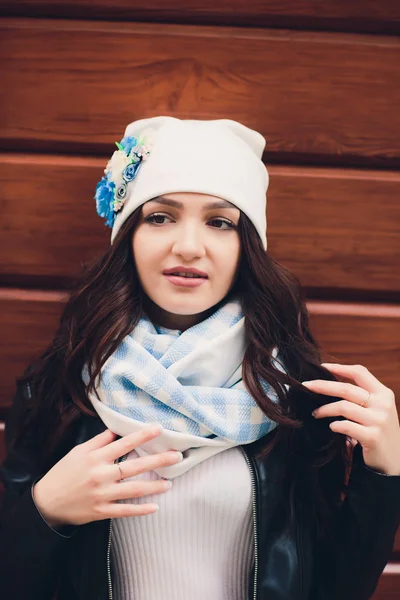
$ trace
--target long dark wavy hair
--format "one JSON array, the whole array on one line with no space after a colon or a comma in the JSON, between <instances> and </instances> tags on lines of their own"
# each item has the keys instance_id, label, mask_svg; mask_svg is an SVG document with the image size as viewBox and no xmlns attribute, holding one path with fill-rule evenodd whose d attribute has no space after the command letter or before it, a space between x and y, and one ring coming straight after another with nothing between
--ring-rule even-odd
<instances>
[{"instance_id":1,"label":"long dark wavy hair","mask_svg":"<svg viewBox=\"0 0 400 600\"><path fill-rule=\"evenodd\" d=\"M262 439L256 454L265 461L270 453L279 451L283 459L279 471L286 491L282 498L282 507L287 504L293 521L297 518L307 519L321 539L330 538L333 513L343 500L346 488L346 477L350 464L345 436L332 432L327 424L334 419L314 419L310 413L314 408L339 399L310 392L299 382L316 378L334 380L334 376L321 365L321 351L309 328L308 313L301 284L295 276L267 254L253 225L245 214L241 213L238 227L241 243L241 254L237 278L229 294L239 294L245 319L245 327L248 343L243 362L243 381L249 392L263 412L279 426ZM105 362L137 324L142 314L145 299L136 270L132 249L132 236L141 216L140 206L124 223L110 248L97 260L86 267L79 281L75 282L64 310L54 339L39 359L30 365L19 380L20 385L28 384L31 393L15 439L20 439L28 429L34 428L38 446L38 463L43 474L63 455L64 442L81 415L97 416L88 398L88 391L95 391L95 380ZM274 346L279 347L279 355L286 369L285 374L274 366L271 356ZM259 380L266 380L276 392L279 402L269 399ZM90 381L86 389L81 374L84 364L88 365Z\"/></svg>"}]
</instances>

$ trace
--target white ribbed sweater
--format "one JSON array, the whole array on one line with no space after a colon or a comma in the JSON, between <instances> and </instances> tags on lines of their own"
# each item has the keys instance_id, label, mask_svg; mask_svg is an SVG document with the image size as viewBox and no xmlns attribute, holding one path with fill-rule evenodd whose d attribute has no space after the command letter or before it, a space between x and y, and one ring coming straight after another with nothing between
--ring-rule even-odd
<instances>
[{"instance_id":1,"label":"white ribbed sweater","mask_svg":"<svg viewBox=\"0 0 400 600\"><path fill-rule=\"evenodd\" d=\"M121 501L140 503L156 502L160 507L159 512L144 516L114 519L112 525L112 554L114 569L114 599L119 600L242 600L247 597L249 575L254 561L251 479L249 470L241 449L234 446L200 463L182 475L173 479L173 488L165 493ZM129 480L140 479L155 480L160 478L153 470L134 477ZM139 456L133 450L126 460Z\"/></svg>"}]
</instances>

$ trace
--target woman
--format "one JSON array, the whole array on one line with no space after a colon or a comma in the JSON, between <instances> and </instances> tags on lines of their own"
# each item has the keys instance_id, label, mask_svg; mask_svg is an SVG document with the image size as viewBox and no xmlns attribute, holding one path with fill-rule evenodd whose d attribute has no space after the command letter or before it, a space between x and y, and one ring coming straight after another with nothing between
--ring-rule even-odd
<instances>
[{"instance_id":1,"label":"woman","mask_svg":"<svg viewBox=\"0 0 400 600\"><path fill-rule=\"evenodd\" d=\"M69 300L53 343L21 380L6 427L8 456L0 471L5 489L2 508L0 574L4 597L23 599L124 599L303 600L364 600L371 596L392 550L399 519L400 495L400 430L393 393L362 366L321 364L320 351L310 332L305 302L299 281L266 254L266 193L269 177L261 159L266 140L258 133L234 121L184 121L164 116L130 123L96 190L97 211L112 229L111 248L91 267Z\"/></svg>"}]
</instances>

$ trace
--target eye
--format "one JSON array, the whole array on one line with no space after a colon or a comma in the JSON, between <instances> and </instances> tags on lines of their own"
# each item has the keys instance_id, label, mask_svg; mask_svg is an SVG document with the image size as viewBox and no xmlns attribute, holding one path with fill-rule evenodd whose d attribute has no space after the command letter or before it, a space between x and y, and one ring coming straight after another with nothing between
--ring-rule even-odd
<instances>
[{"instance_id":1,"label":"eye","mask_svg":"<svg viewBox=\"0 0 400 600\"><path fill-rule=\"evenodd\" d=\"M161 219L166 219L170 218L166 215L161 213L155 213L151 215L150 215L143 220L147 222L151 223L155 225L160 225L164 224Z\"/></svg>"},{"instance_id":2,"label":"eye","mask_svg":"<svg viewBox=\"0 0 400 600\"><path fill-rule=\"evenodd\" d=\"M223 225L225 225L228 227L223 227L218 225L214 227L218 229L232 229L236 228L236 225L227 219L221 218L217 218L210 221L208 222L211 223L219 223Z\"/></svg>"},{"instance_id":3,"label":"eye","mask_svg":"<svg viewBox=\"0 0 400 600\"><path fill-rule=\"evenodd\" d=\"M236 228L236 225L229 220L224 218L216 218L209 221L214 228L223 230L232 229ZM152 224L158 226L165 224L164 219L171 219L168 215L161 213L154 213L144 218L144 221Z\"/></svg>"}]
</instances>

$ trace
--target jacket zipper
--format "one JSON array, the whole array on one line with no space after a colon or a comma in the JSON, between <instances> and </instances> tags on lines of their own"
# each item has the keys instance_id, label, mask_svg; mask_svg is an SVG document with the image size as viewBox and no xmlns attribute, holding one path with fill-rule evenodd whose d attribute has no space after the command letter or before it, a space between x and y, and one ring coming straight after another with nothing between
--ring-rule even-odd
<instances>
[{"instance_id":1,"label":"jacket zipper","mask_svg":"<svg viewBox=\"0 0 400 600\"><path fill-rule=\"evenodd\" d=\"M111 544L112 524L112 520L110 517L109 524L109 534L107 552L107 566L108 588L108 596L109 600L113 600L113 594L111 578L110 556Z\"/></svg>"},{"instance_id":2,"label":"jacket zipper","mask_svg":"<svg viewBox=\"0 0 400 600\"><path fill-rule=\"evenodd\" d=\"M242 445L241 448L250 471L252 486L252 497L253 519L254 543L254 554L255 558L254 565L254 587L253 600L257 600L257 588L258 566L258 544L257 521L257 507L256 486L256 482L254 472L254 468L247 454Z\"/></svg>"},{"instance_id":3,"label":"jacket zipper","mask_svg":"<svg viewBox=\"0 0 400 600\"><path fill-rule=\"evenodd\" d=\"M113 520L112 517L109 521L109 531L107 551L107 567L108 589L108 596L109 600L113 600L113 593L111 577L111 563L110 558L111 548L112 530L112 526ZM126 454L118 459L115 464L122 462L127 459L128 454Z\"/></svg>"},{"instance_id":4,"label":"jacket zipper","mask_svg":"<svg viewBox=\"0 0 400 600\"><path fill-rule=\"evenodd\" d=\"M257 588L258 566L258 543L257 520L257 510L256 487L254 468L247 454L241 445L241 448L250 471L252 486L252 505L253 521L254 543L254 554L255 558L254 565L254 587L253 600L257 600ZM110 519L107 553L107 566L108 588L108 596L109 600L113 600L113 594L111 576L110 551L111 551L112 519ZM127 453L116 462L122 462L127 459Z\"/></svg>"}]
</instances>

